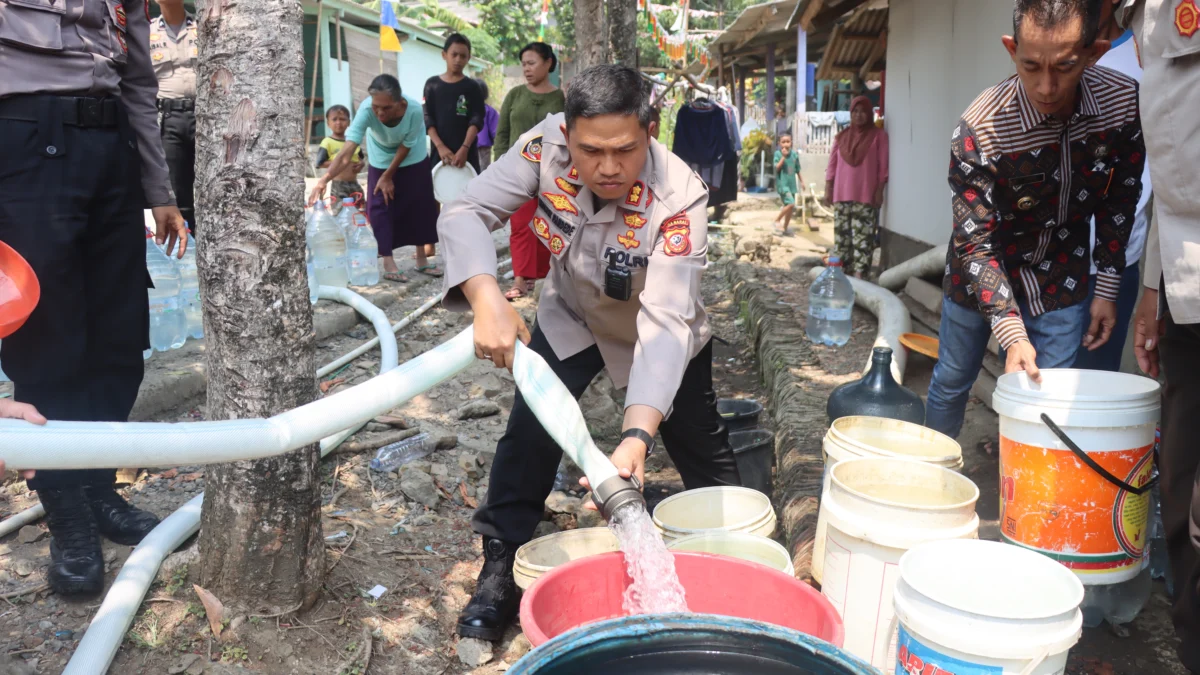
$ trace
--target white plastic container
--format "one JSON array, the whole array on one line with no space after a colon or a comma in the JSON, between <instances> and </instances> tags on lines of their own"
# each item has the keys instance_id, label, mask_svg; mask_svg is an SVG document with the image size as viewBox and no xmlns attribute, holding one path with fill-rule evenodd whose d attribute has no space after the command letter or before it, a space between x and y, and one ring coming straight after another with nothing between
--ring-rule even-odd
<instances>
[{"instance_id":1,"label":"white plastic container","mask_svg":"<svg viewBox=\"0 0 1200 675\"><path fill-rule=\"evenodd\" d=\"M894 595L894 609L898 626L898 644L893 664L896 674L934 672L968 675L1063 675L1070 650L1081 636L1082 614L1077 608L1085 592L1077 577L1047 557L1020 547L985 541L941 541L917 546L901 557ZM922 665L918 671L912 669L919 661Z\"/></svg>"},{"instance_id":2,"label":"white plastic container","mask_svg":"<svg viewBox=\"0 0 1200 675\"><path fill-rule=\"evenodd\" d=\"M1160 410L1160 386L1156 381L1140 376L1118 373L1063 369L1043 369L1041 385L1031 382L1024 373L1007 374L999 378L992 405L1000 416L1001 534L1006 540L1050 556L1078 574L1084 584L1115 584L1135 578L1144 566L1145 543L1149 541L1150 492L1139 496L1118 488L1077 458L1040 418L1044 412L1090 458L1130 486L1142 487L1151 479L1156 425ZM1052 516L1042 505L1054 504Z\"/></svg>"},{"instance_id":3,"label":"white plastic container","mask_svg":"<svg viewBox=\"0 0 1200 675\"><path fill-rule=\"evenodd\" d=\"M830 488L823 500L828 526L822 592L843 618L847 635L842 648L886 672L894 661L890 650L893 638L892 592L898 577L898 564L905 551L922 543L950 539L976 539L980 522L974 510L980 491L972 481L949 469L907 459L883 458L859 458L839 462L831 471Z\"/></svg>"},{"instance_id":4,"label":"white plastic container","mask_svg":"<svg viewBox=\"0 0 1200 675\"><path fill-rule=\"evenodd\" d=\"M202 339L204 335L203 325L202 306L198 276L196 242L193 236L189 233L187 239L187 245L184 257L176 261L181 275L181 303L184 308L188 335L194 339Z\"/></svg>"},{"instance_id":5,"label":"white plastic container","mask_svg":"<svg viewBox=\"0 0 1200 675\"><path fill-rule=\"evenodd\" d=\"M349 284L347 250L346 241L341 229L325 207L323 202L318 201L314 208L314 214L311 226L307 231L308 243L313 252L315 273L318 284L323 285L344 288Z\"/></svg>"},{"instance_id":6,"label":"white plastic container","mask_svg":"<svg viewBox=\"0 0 1200 675\"><path fill-rule=\"evenodd\" d=\"M148 289L150 327L149 332L150 343L153 350L162 352L183 347L187 336L187 321L181 302L181 276L175 261L168 257L156 244L152 232L146 230L146 266L155 287Z\"/></svg>"},{"instance_id":7,"label":"white plastic container","mask_svg":"<svg viewBox=\"0 0 1200 675\"><path fill-rule=\"evenodd\" d=\"M515 557L513 573L517 586L523 590L527 589L541 576L555 567L581 558L620 550L619 542L615 534L607 527L591 527L558 532L531 541L518 548Z\"/></svg>"},{"instance_id":8,"label":"white plastic container","mask_svg":"<svg viewBox=\"0 0 1200 675\"><path fill-rule=\"evenodd\" d=\"M777 521L771 502L763 493L744 487L719 486L686 491L667 498L656 507L653 514L653 521L668 544L677 539L714 530L744 532L770 538L774 534Z\"/></svg>"},{"instance_id":9,"label":"white plastic container","mask_svg":"<svg viewBox=\"0 0 1200 675\"><path fill-rule=\"evenodd\" d=\"M840 461L860 457L889 457L908 458L959 471L963 468L962 447L952 438L923 426L899 420L866 416L853 416L837 419L830 427L823 441L824 470L822 495L828 494L830 469ZM811 575L818 583L822 583L827 519L823 507L819 512L813 553Z\"/></svg>"},{"instance_id":10,"label":"white plastic container","mask_svg":"<svg viewBox=\"0 0 1200 675\"><path fill-rule=\"evenodd\" d=\"M435 199L440 203L445 205L456 200L465 193L467 186L477 175L474 169L470 164L466 164L462 167L455 167L439 163L432 170L432 180Z\"/></svg>"},{"instance_id":11,"label":"white plastic container","mask_svg":"<svg viewBox=\"0 0 1200 675\"><path fill-rule=\"evenodd\" d=\"M668 549L716 554L733 557L767 566L792 576L796 576L791 557L786 548L774 540L762 536L741 532L716 531L693 535L671 541L667 546Z\"/></svg>"},{"instance_id":12,"label":"white plastic container","mask_svg":"<svg viewBox=\"0 0 1200 675\"><path fill-rule=\"evenodd\" d=\"M351 232L347 240L349 281L351 285L365 287L377 285L380 279L378 259L378 244L370 227L361 213L355 212L354 221Z\"/></svg>"}]
</instances>

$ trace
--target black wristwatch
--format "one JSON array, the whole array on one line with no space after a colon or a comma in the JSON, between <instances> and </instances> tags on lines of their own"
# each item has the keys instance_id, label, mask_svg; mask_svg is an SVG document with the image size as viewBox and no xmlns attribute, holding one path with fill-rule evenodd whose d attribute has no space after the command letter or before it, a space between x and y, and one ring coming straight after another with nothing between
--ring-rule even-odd
<instances>
[{"instance_id":1,"label":"black wristwatch","mask_svg":"<svg viewBox=\"0 0 1200 675\"><path fill-rule=\"evenodd\" d=\"M647 446L646 456L649 457L654 451L656 447L656 442L653 436L647 432L639 428L630 428L622 433L621 439L634 438L640 440Z\"/></svg>"}]
</instances>

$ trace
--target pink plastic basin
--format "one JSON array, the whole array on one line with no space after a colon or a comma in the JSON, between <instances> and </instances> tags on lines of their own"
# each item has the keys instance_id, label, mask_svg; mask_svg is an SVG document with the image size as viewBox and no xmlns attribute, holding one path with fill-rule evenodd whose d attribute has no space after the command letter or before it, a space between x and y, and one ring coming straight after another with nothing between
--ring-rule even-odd
<instances>
[{"instance_id":1,"label":"pink plastic basin","mask_svg":"<svg viewBox=\"0 0 1200 675\"><path fill-rule=\"evenodd\" d=\"M830 602L812 587L786 574L759 564L734 558L703 553L674 551L677 573L685 589L689 608L692 612L747 618L793 629L841 647L844 639L843 623ZM580 559L554 569L539 578L526 592L521 603L520 618L523 631L534 647L538 646L558 635L585 624L623 616L622 595L629 583L623 553L607 553Z\"/></svg>"}]
</instances>

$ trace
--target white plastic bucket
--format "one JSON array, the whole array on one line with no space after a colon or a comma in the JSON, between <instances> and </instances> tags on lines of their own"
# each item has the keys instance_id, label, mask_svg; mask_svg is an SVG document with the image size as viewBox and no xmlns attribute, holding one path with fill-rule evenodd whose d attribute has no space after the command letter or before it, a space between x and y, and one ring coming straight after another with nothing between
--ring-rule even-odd
<instances>
[{"instance_id":1,"label":"white plastic bucket","mask_svg":"<svg viewBox=\"0 0 1200 675\"><path fill-rule=\"evenodd\" d=\"M685 491L667 498L656 507L653 514L653 520L667 543L677 539L714 530L744 532L770 538L774 534L777 520L770 499L760 492L744 487L719 486Z\"/></svg>"},{"instance_id":2,"label":"white plastic bucket","mask_svg":"<svg viewBox=\"0 0 1200 675\"><path fill-rule=\"evenodd\" d=\"M1153 447L1160 408L1160 385L1154 380L1130 374L1066 369L1042 370L1042 384L1035 384L1023 373L1008 374L999 378L992 405L1000 417L1001 533L1005 540L1045 554L1073 570L1085 584L1114 584L1134 578L1142 569L1148 535L1150 493L1138 495L1118 487L1079 459L1040 417L1044 412L1087 456L1117 478L1137 489L1149 483L1153 469Z\"/></svg>"},{"instance_id":3,"label":"white plastic bucket","mask_svg":"<svg viewBox=\"0 0 1200 675\"><path fill-rule=\"evenodd\" d=\"M581 558L620 550L619 541L613 532L607 527L592 527L557 532L531 541L518 548L516 553L513 572L518 587L525 590L541 576L555 567Z\"/></svg>"},{"instance_id":4,"label":"white plastic bucket","mask_svg":"<svg viewBox=\"0 0 1200 675\"><path fill-rule=\"evenodd\" d=\"M791 557L786 548L774 540L761 536L742 532L712 531L676 539L667 545L667 549L708 553L733 557L761 564L783 572L791 576L795 575Z\"/></svg>"},{"instance_id":5,"label":"white plastic bucket","mask_svg":"<svg viewBox=\"0 0 1200 675\"><path fill-rule=\"evenodd\" d=\"M840 461L858 457L887 457L908 458L959 471L963 468L962 447L952 438L931 429L909 422L887 418L864 416L852 416L835 419L823 441L824 471L822 495L828 494L830 469ZM819 510L812 561L811 576L820 584L823 579L823 571L827 518L823 507Z\"/></svg>"},{"instance_id":6,"label":"white plastic bucket","mask_svg":"<svg viewBox=\"0 0 1200 675\"><path fill-rule=\"evenodd\" d=\"M899 625L896 655L893 661L896 675L933 672L960 675L1063 675L1070 649L1081 636L1082 614L1078 609L1085 590L1075 575L1045 556L1012 545L983 541L941 541L917 546L901 557L894 595L894 609Z\"/></svg>"},{"instance_id":7,"label":"white plastic bucket","mask_svg":"<svg viewBox=\"0 0 1200 675\"><path fill-rule=\"evenodd\" d=\"M843 649L889 673L893 629L892 591L898 576L898 563L906 550L923 543L948 539L975 539L980 524L974 508L980 492L973 482L950 469L912 460L889 458L860 458L841 461L831 469L830 488L823 501L828 525L822 591L842 616L846 632Z\"/></svg>"}]
</instances>

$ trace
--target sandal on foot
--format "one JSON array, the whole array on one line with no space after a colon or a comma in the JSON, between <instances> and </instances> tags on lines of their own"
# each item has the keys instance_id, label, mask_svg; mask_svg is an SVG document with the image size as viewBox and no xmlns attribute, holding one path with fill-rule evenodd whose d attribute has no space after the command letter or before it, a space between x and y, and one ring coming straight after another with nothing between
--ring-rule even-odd
<instances>
[{"instance_id":1,"label":"sandal on foot","mask_svg":"<svg viewBox=\"0 0 1200 675\"><path fill-rule=\"evenodd\" d=\"M386 280L398 283L406 283L410 280L399 271L395 272L386 272L382 274L382 278Z\"/></svg>"},{"instance_id":2,"label":"sandal on foot","mask_svg":"<svg viewBox=\"0 0 1200 675\"><path fill-rule=\"evenodd\" d=\"M444 274L443 270L436 264L431 264L427 265L416 267L416 271L426 274L433 277L442 277Z\"/></svg>"},{"instance_id":3,"label":"sandal on foot","mask_svg":"<svg viewBox=\"0 0 1200 675\"><path fill-rule=\"evenodd\" d=\"M505 292L504 296L507 300L512 301L526 296L526 290L519 286L515 285Z\"/></svg>"}]
</instances>

